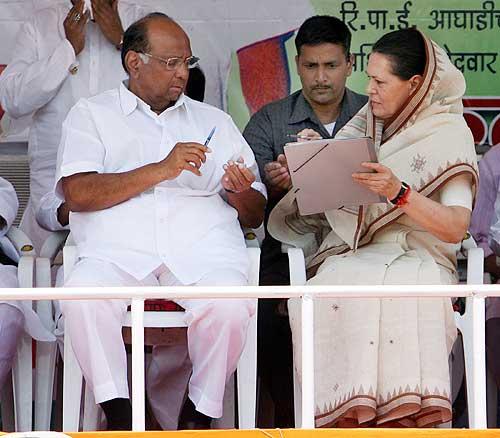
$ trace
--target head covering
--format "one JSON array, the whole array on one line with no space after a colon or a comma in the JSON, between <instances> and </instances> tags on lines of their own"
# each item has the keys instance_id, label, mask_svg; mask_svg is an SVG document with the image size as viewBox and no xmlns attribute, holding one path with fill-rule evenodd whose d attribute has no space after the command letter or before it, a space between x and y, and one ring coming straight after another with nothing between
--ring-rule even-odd
<instances>
[{"instance_id":1,"label":"head covering","mask_svg":"<svg viewBox=\"0 0 500 438\"><path fill-rule=\"evenodd\" d=\"M384 121L375 117L368 102L337 134L337 139L370 136L376 145L378 161L391 169L396 176L410 185L412 189L429 198L447 182L458 175L467 174L471 176L475 193L478 180L477 164L473 137L463 117L462 97L465 91L465 80L461 72L452 64L445 51L422 33L425 44L427 62L421 83L388 124L384 125ZM382 203L324 212L329 224L341 240L318 253L310 255L308 267L321 263L327 256L353 249L370 242L376 232L399 218L405 212L389 203ZM287 243L302 245L306 243L306 234L310 234L315 221L319 226L324 224L324 216L302 218L298 213L294 195L290 191L271 212L268 228L273 237ZM308 245L312 248L314 244L309 241Z\"/></svg>"}]
</instances>

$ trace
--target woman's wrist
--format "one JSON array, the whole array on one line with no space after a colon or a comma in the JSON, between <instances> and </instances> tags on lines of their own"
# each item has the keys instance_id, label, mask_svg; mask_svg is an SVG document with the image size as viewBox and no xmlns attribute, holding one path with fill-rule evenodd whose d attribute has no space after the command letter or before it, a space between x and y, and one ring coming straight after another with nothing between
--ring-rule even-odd
<instances>
[{"instance_id":1,"label":"woman's wrist","mask_svg":"<svg viewBox=\"0 0 500 438\"><path fill-rule=\"evenodd\" d=\"M394 205L398 207L401 207L407 204L408 204L411 191L411 190L410 186L406 183L401 181L401 185L400 189L395 197L391 199L388 199L389 202Z\"/></svg>"}]
</instances>

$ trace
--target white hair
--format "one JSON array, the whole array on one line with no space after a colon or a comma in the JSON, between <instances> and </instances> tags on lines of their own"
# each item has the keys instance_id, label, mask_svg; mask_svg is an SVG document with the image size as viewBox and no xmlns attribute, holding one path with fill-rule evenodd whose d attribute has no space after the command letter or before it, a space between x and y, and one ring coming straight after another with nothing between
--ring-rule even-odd
<instances>
[{"instance_id":1,"label":"white hair","mask_svg":"<svg viewBox=\"0 0 500 438\"><path fill-rule=\"evenodd\" d=\"M138 53L138 54L140 58L144 64L148 64L150 59L149 57L142 53Z\"/></svg>"}]
</instances>

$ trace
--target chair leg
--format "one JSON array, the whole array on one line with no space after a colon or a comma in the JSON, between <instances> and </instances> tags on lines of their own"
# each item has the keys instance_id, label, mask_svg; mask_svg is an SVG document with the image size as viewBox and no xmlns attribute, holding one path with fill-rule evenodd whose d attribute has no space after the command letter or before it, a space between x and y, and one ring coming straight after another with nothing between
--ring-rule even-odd
<instances>
[{"instance_id":1,"label":"chair leg","mask_svg":"<svg viewBox=\"0 0 500 438\"><path fill-rule=\"evenodd\" d=\"M50 430L51 422L51 416L52 408L55 367L57 352L57 344L54 342L41 342L37 344L36 360L35 383L35 430L42 431Z\"/></svg>"},{"instance_id":2,"label":"chair leg","mask_svg":"<svg viewBox=\"0 0 500 438\"><path fill-rule=\"evenodd\" d=\"M302 394L300 382L299 382L296 370L294 368L293 375L294 397L294 408L295 428L302 428Z\"/></svg>"},{"instance_id":3,"label":"chair leg","mask_svg":"<svg viewBox=\"0 0 500 438\"><path fill-rule=\"evenodd\" d=\"M20 340L17 350L17 354L12 371L12 377L14 400L15 428L17 432L26 432L32 430L32 411L33 391L32 378L33 380L32 359L32 341L31 337L27 335L23 335Z\"/></svg>"},{"instance_id":4,"label":"chair leg","mask_svg":"<svg viewBox=\"0 0 500 438\"><path fill-rule=\"evenodd\" d=\"M71 345L68 329L66 326L64 345L64 360L63 383L63 432L78 432L81 402L82 388L82 373Z\"/></svg>"},{"instance_id":5,"label":"chair leg","mask_svg":"<svg viewBox=\"0 0 500 438\"><path fill-rule=\"evenodd\" d=\"M49 343L40 341L37 345L36 356L35 381L35 430L43 431L50 430L53 398L55 367L57 352L57 346L56 342ZM36 259L35 264L35 280L36 287L52 287L50 259L41 257ZM48 300L40 300L35 303L36 307L36 311L42 323L48 331L53 331L55 325L52 301Z\"/></svg>"}]
</instances>

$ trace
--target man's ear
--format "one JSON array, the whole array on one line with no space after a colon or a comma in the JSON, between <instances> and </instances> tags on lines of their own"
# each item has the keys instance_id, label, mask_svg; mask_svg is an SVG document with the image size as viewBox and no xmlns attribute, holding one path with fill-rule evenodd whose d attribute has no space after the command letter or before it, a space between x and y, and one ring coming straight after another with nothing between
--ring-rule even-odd
<instances>
[{"instance_id":1,"label":"man's ear","mask_svg":"<svg viewBox=\"0 0 500 438\"><path fill-rule=\"evenodd\" d=\"M347 76L349 76L351 75L354 64L355 59L353 54L352 53L348 56L347 60L348 66Z\"/></svg>"},{"instance_id":2,"label":"man's ear","mask_svg":"<svg viewBox=\"0 0 500 438\"><path fill-rule=\"evenodd\" d=\"M295 58L295 60L297 72L299 71L299 55L296 55Z\"/></svg>"},{"instance_id":3,"label":"man's ear","mask_svg":"<svg viewBox=\"0 0 500 438\"><path fill-rule=\"evenodd\" d=\"M132 51L128 51L125 57L125 64L127 67L127 69L129 76L136 78L138 77L140 67L143 63L138 53L134 51L130 50Z\"/></svg>"}]
</instances>

